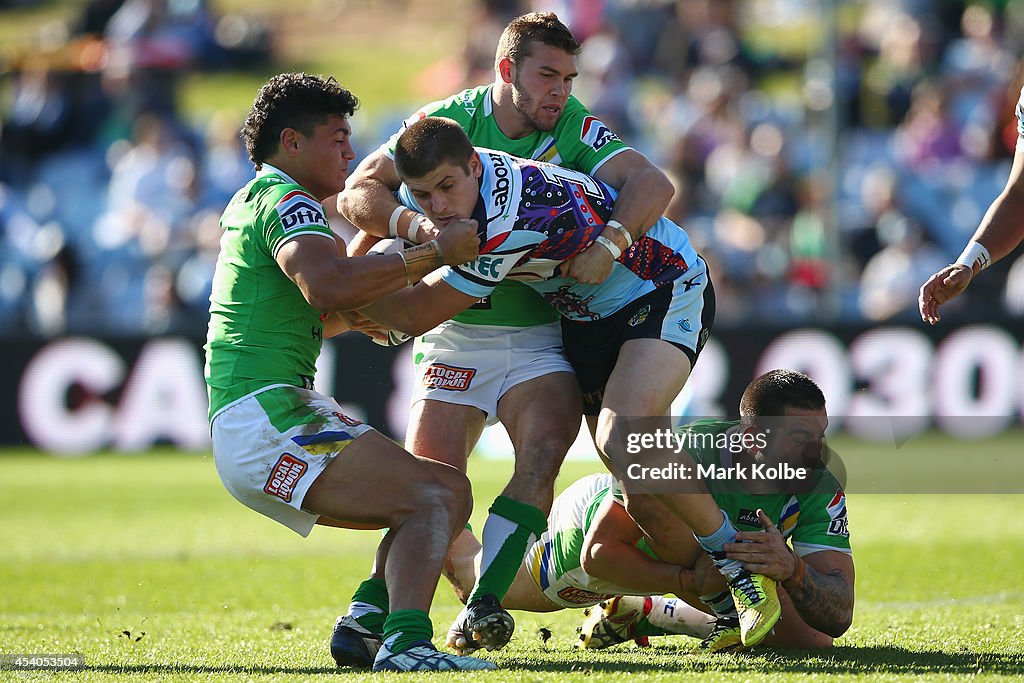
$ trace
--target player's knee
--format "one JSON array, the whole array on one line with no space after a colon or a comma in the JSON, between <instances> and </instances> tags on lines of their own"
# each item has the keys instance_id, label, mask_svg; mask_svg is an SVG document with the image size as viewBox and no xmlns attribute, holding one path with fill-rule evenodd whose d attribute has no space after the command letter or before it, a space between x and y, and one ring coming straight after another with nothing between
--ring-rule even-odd
<instances>
[{"instance_id":1,"label":"player's knee","mask_svg":"<svg viewBox=\"0 0 1024 683\"><path fill-rule=\"evenodd\" d=\"M453 516L456 526L461 527L469 517L472 510L472 494L470 482L466 475L453 467L437 463L432 463L427 466L432 481L418 488L418 494L422 505L435 505L439 503Z\"/></svg>"}]
</instances>

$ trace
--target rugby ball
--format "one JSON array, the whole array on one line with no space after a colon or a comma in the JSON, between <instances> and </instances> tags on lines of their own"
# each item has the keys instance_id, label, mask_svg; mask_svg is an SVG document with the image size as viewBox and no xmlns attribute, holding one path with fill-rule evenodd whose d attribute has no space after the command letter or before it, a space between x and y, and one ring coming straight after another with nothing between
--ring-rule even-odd
<instances>
[{"instance_id":1,"label":"rugby ball","mask_svg":"<svg viewBox=\"0 0 1024 683\"><path fill-rule=\"evenodd\" d=\"M407 246L404 240L396 238L387 238L379 241L375 244L367 251L367 255L378 254L390 254L397 253L402 250ZM389 329L386 340L373 339L374 342L383 346L397 346L409 340L411 336L399 331Z\"/></svg>"}]
</instances>

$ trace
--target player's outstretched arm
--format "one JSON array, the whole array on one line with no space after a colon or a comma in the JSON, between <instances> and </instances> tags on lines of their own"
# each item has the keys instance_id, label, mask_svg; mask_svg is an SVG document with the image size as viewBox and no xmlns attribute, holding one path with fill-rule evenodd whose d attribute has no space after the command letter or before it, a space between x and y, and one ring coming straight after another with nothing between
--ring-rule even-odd
<instances>
[{"instance_id":1,"label":"player's outstretched arm","mask_svg":"<svg viewBox=\"0 0 1024 683\"><path fill-rule=\"evenodd\" d=\"M402 185L393 162L384 149L380 148L362 161L346 183L346 187L337 197L337 207L339 212L354 225L364 232L381 238L400 237L414 243L423 243L437 236L438 232L431 222L423 215L401 206L393 193Z\"/></svg>"},{"instance_id":2,"label":"player's outstretched arm","mask_svg":"<svg viewBox=\"0 0 1024 683\"><path fill-rule=\"evenodd\" d=\"M620 227L606 227L601 235L613 242L621 252L628 248L634 240L642 236L656 222L661 219L674 194L674 187L665 174L640 153L630 149L616 155L601 166L595 175L597 179L617 189L619 193L609 224ZM601 243L594 243L570 261L566 274L584 283L599 284L607 278L611 271L613 262L616 256Z\"/></svg>"},{"instance_id":3,"label":"player's outstretched arm","mask_svg":"<svg viewBox=\"0 0 1024 683\"><path fill-rule=\"evenodd\" d=\"M419 281L425 276L445 264L462 264L478 256L479 246L475 222L466 222L429 243L406 249L399 253L348 258L343 251L326 248L322 237L310 235L297 236L284 244L275 256L279 267L298 287L309 304L317 310L326 313L359 309L387 295Z\"/></svg>"},{"instance_id":4,"label":"player's outstretched arm","mask_svg":"<svg viewBox=\"0 0 1024 683\"><path fill-rule=\"evenodd\" d=\"M1018 145L1009 177L1003 190L990 206L973 237L957 261L934 274L922 285L919 295L919 310L923 320L934 325L940 321L939 306L962 294L980 271L1009 254L1024 240L1024 221L1021 217L1024 213L1024 149L1020 141Z\"/></svg>"},{"instance_id":5,"label":"player's outstretched arm","mask_svg":"<svg viewBox=\"0 0 1024 683\"><path fill-rule=\"evenodd\" d=\"M475 303L479 299L459 291L442 280L440 273L435 272L427 276L416 286L403 289L379 300L361 309L360 313L388 329L395 330L413 336L420 335L453 317Z\"/></svg>"},{"instance_id":6,"label":"player's outstretched arm","mask_svg":"<svg viewBox=\"0 0 1024 683\"><path fill-rule=\"evenodd\" d=\"M610 495L600 506L585 539L581 552L581 567L589 575L641 593L670 593L679 595L694 592L693 571L680 566L656 560L637 548L636 544L642 536L642 532L621 504L617 504Z\"/></svg>"},{"instance_id":7,"label":"player's outstretched arm","mask_svg":"<svg viewBox=\"0 0 1024 683\"><path fill-rule=\"evenodd\" d=\"M734 543L726 544L725 548L728 558L740 561L747 570L762 574L779 582L786 591L800 617L812 628L833 637L840 637L851 626L854 606L854 567L852 557L842 552L826 550L810 554L803 560L790 551L781 533L761 509L757 510L764 532L739 532Z\"/></svg>"}]
</instances>

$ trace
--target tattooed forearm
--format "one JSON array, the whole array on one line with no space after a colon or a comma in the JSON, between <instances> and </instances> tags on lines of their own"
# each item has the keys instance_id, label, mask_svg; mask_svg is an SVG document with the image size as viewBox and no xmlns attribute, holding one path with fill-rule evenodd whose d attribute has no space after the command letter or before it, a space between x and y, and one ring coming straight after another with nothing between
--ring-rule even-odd
<instances>
[{"instance_id":1,"label":"tattooed forearm","mask_svg":"<svg viewBox=\"0 0 1024 683\"><path fill-rule=\"evenodd\" d=\"M782 584L799 614L810 627L834 637L839 637L848 629L852 621L853 603L853 589L841 571L837 569L827 573L821 573L805 563L803 575L796 580L787 581Z\"/></svg>"}]
</instances>

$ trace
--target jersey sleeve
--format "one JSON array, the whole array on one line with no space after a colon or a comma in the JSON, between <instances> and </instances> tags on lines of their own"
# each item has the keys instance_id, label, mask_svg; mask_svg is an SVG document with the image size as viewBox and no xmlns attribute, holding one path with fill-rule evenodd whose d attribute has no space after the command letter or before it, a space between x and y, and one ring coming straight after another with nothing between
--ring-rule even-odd
<instances>
[{"instance_id":1,"label":"jersey sleeve","mask_svg":"<svg viewBox=\"0 0 1024 683\"><path fill-rule=\"evenodd\" d=\"M592 175L596 174L602 165L615 156L632 148L626 145L617 134L599 119L591 114L575 97L570 97L554 132L561 160L558 164Z\"/></svg>"},{"instance_id":2,"label":"jersey sleeve","mask_svg":"<svg viewBox=\"0 0 1024 683\"><path fill-rule=\"evenodd\" d=\"M334 234L327 221L322 204L299 185L283 183L268 188L260 200L262 221L258 224L260 236L264 241L269 252L275 258L281 247L290 240L302 235L313 234L334 239Z\"/></svg>"},{"instance_id":3,"label":"jersey sleeve","mask_svg":"<svg viewBox=\"0 0 1024 683\"><path fill-rule=\"evenodd\" d=\"M801 557L824 550L830 550L851 554L850 538L848 526L847 509L845 493L840 489L836 489L831 495L817 493L799 497L800 511L792 537L794 551Z\"/></svg>"}]
</instances>

